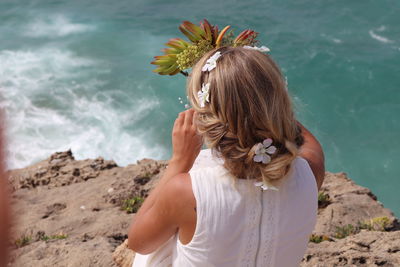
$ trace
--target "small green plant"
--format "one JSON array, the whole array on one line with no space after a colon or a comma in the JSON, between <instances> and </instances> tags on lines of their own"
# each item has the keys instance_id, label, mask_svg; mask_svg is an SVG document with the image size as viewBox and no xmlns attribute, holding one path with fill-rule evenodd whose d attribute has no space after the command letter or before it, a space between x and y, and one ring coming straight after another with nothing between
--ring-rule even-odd
<instances>
[{"instance_id":1,"label":"small green plant","mask_svg":"<svg viewBox=\"0 0 400 267\"><path fill-rule=\"evenodd\" d=\"M44 232L40 232L40 234L38 236L38 240L46 241L53 240L58 240L65 239L69 236L66 234L61 232L57 234L53 235L45 235L45 233Z\"/></svg>"},{"instance_id":2,"label":"small green plant","mask_svg":"<svg viewBox=\"0 0 400 267\"><path fill-rule=\"evenodd\" d=\"M372 219L361 222L359 222L359 228L361 229L365 229L371 231L384 231L390 226L391 222L389 218L385 216L384 217L380 217L372 218Z\"/></svg>"},{"instance_id":3,"label":"small green plant","mask_svg":"<svg viewBox=\"0 0 400 267\"><path fill-rule=\"evenodd\" d=\"M122 205L122 210L126 211L128 214L132 213L136 213L144 201L144 199L140 197L136 196L135 197L125 200Z\"/></svg>"},{"instance_id":4,"label":"small green plant","mask_svg":"<svg viewBox=\"0 0 400 267\"><path fill-rule=\"evenodd\" d=\"M377 217L367 220L363 221L359 221L356 226L349 224L340 227L336 227L335 234L330 237L329 236L312 234L309 239L309 241L315 243L319 243L325 241L333 241L331 237L341 239L345 238L348 236L353 235L358 233L362 230L373 231L390 231L389 227L390 228L393 222L390 218L385 216L381 217Z\"/></svg>"},{"instance_id":5,"label":"small green plant","mask_svg":"<svg viewBox=\"0 0 400 267\"><path fill-rule=\"evenodd\" d=\"M323 208L329 205L330 203L330 199L329 195L323 192L319 192L318 195L318 206L319 208Z\"/></svg>"},{"instance_id":6,"label":"small green plant","mask_svg":"<svg viewBox=\"0 0 400 267\"><path fill-rule=\"evenodd\" d=\"M352 225L353 224L349 224L341 227L336 227L336 231L335 232L334 237L340 239L347 237L347 236L355 234L359 232L359 228Z\"/></svg>"},{"instance_id":7,"label":"small green plant","mask_svg":"<svg viewBox=\"0 0 400 267\"><path fill-rule=\"evenodd\" d=\"M24 235L22 236L15 241L15 245L19 248L27 245L32 241L32 238L33 237Z\"/></svg>"},{"instance_id":8,"label":"small green plant","mask_svg":"<svg viewBox=\"0 0 400 267\"><path fill-rule=\"evenodd\" d=\"M59 239L57 240L65 239L69 236L68 235L63 233L61 233L51 236L52 239Z\"/></svg>"},{"instance_id":9,"label":"small green plant","mask_svg":"<svg viewBox=\"0 0 400 267\"><path fill-rule=\"evenodd\" d=\"M45 241L47 241L51 239L50 236L44 235L46 236L42 236L40 239L40 240Z\"/></svg>"},{"instance_id":10,"label":"small green plant","mask_svg":"<svg viewBox=\"0 0 400 267\"><path fill-rule=\"evenodd\" d=\"M312 234L309 239L310 242L316 243L320 243L324 241L331 241L333 240L329 237L325 235L320 235Z\"/></svg>"},{"instance_id":11,"label":"small green plant","mask_svg":"<svg viewBox=\"0 0 400 267\"><path fill-rule=\"evenodd\" d=\"M374 230L371 224L367 221L359 221L358 224L358 226L360 230L362 229L370 231L373 231Z\"/></svg>"}]
</instances>

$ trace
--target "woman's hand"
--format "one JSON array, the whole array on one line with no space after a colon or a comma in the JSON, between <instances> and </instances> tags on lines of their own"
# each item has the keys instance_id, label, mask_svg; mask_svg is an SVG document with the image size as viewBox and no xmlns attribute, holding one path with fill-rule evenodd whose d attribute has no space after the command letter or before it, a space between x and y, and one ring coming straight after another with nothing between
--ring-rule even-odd
<instances>
[{"instance_id":1,"label":"woman's hand","mask_svg":"<svg viewBox=\"0 0 400 267\"><path fill-rule=\"evenodd\" d=\"M188 172L191 168L201 149L202 145L202 138L197 132L197 128L194 122L195 114L194 109L190 109L180 113L178 117L175 121L172 133L173 156L170 161L170 165L173 164L184 172Z\"/></svg>"},{"instance_id":2,"label":"woman's hand","mask_svg":"<svg viewBox=\"0 0 400 267\"><path fill-rule=\"evenodd\" d=\"M179 226L182 222L182 210L189 204L191 212L196 203L191 194L190 176L187 173L191 168L200 151L202 144L202 138L197 134L197 130L194 121L194 110L191 109L184 112L181 112L175 122L172 133L173 155L166 170L156 186L150 193L135 216L129 231L129 236L128 243L130 248L135 251L144 254L150 253L154 251L163 244L178 231Z\"/></svg>"}]
</instances>

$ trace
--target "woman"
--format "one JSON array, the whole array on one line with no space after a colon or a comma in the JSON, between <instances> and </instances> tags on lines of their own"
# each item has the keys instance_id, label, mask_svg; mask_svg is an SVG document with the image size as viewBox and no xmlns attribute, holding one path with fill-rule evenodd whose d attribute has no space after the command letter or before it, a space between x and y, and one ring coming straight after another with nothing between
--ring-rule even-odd
<instances>
[{"instance_id":1,"label":"woman","mask_svg":"<svg viewBox=\"0 0 400 267\"><path fill-rule=\"evenodd\" d=\"M203 56L193 68L187 87L187 93L193 108L179 114L172 132L173 154L167 169L156 188L150 194L136 215L129 232L129 247L137 253L154 255L162 251L164 263L158 266L298 266L307 246L309 236L316 222L317 204L317 189L321 186L324 175L324 156L318 141L302 126L295 119L284 79L279 69L270 57L254 49L224 47L212 51ZM198 158L203 139L210 149L202 151Z\"/></svg>"}]
</instances>

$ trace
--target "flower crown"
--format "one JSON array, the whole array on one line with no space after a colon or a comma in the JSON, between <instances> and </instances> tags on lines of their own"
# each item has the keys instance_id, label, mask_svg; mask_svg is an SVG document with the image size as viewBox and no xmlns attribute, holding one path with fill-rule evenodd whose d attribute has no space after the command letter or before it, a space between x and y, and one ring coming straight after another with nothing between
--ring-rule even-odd
<instances>
[{"instance_id":1,"label":"flower crown","mask_svg":"<svg viewBox=\"0 0 400 267\"><path fill-rule=\"evenodd\" d=\"M258 42L256 39L258 33L249 29L242 31L238 36L234 38L234 35L229 26L224 27L220 32L217 25L211 25L205 18L199 26L185 20L179 27L179 29L190 41L186 41L180 38L174 38L169 40L166 44L167 48L163 49L164 55L153 57L156 59L150 63L159 66L153 71L161 75L174 75L178 73L188 76L187 70L194 66L197 61L205 54L213 49L225 46L237 47L241 46L246 47L254 47ZM269 49L261 46L262 52L268 52Z\"/></svg>"}]
</instances>

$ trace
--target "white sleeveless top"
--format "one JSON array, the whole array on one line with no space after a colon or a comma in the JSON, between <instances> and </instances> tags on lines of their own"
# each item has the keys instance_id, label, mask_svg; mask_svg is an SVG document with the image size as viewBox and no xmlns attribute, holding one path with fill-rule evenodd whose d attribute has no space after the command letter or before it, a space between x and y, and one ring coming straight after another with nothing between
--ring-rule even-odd
<instances>
[{"instance_id":1,"label":"white sleeveless top","mask_svg":"<svg viewBox=\"0 0 400 267\"><path fill-rule=\"evenodd\" d=\"M316 223L317 209L317 187L315 178L306 160L298 156L293 162L291 172L283 179L278 191L270 190L263 191L260 187L254 186L254 180L234 179L223 166L221 161L213 157L209 149L201 151L190 173L193 192L196 200L197 220L195 232L191 242L185 245L181 243L177 235L173 237L157 251L147 256L147 265L140 254L133 265L138 266L217 267L277 266L281 267L298 266L305 252L310 235ZM234 186L232 181L236 181Z\"/></svg>"}]
</instances>

